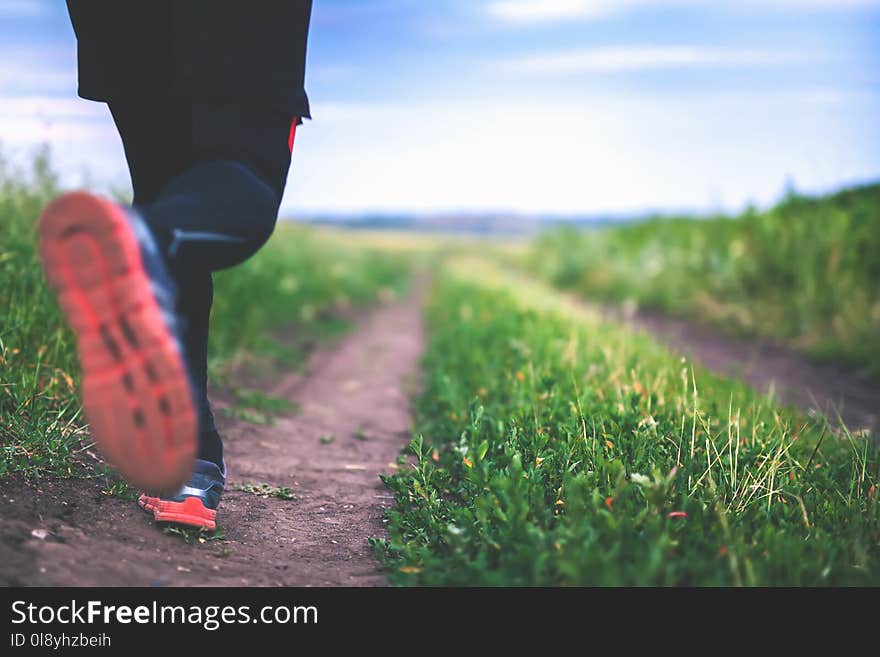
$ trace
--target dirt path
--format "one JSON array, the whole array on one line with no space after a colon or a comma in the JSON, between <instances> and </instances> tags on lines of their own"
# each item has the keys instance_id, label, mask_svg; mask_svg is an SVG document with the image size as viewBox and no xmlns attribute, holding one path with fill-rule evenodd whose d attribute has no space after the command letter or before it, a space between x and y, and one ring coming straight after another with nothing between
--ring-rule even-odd
<instances>
[{"instance_id":1,"label":"dirt path","mask_svg":"<svg viewBox=\"0 0 880 657\"><path fill-rule=\"evenodd\" d=\"M222 540L185 543L181 537L163 533L135 503L102 494L103 480L46 480L35 489L9 479L0 484L0 585L213 585L224 586L255 585L383 585L385 580L366 538L383 534L382 510L393 501L377 476L392 471L392 463L410 438L408 383L415 381L423 341L418 292L399 304L378 308L334 348L313 354L308 375L290 375L272 391L296 402L301 410L269 427L228 420L223 423L230 483L217 518L225 536ZM297 499L266 498L233 489L242 483L264 483L291 488Z\"/></svg>"},{"instance_id":2,"label":"dirt path","mask_svg":"<svg viewBox=\"0 0 880 657\"><path fill-rule=\"evenodd\" d=\"M815 408L828 414L829 419L836 421L838 411L850 431L866 428L880 429L880 383L851 370L829 363L819 363L787 347L753 338L744 338L721 334L717 330L681 319L644 311L628 317L622 315L619 309L607 308L604 312L614 318L653 335L679 353L688 354L714 372L746 381L756 389L766 393L772 386L778 399L805 409Z\"/></svg>"}]
</instances>

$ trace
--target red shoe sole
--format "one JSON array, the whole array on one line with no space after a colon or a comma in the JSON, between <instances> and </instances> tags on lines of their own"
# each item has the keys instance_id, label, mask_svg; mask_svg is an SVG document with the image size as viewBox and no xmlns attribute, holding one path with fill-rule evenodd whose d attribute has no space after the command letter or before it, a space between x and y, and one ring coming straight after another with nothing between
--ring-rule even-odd
<instances>
[{"instance_id":1,"label":"red shoe sole","mask_svg":"<svg viewBox=\"0 0 880 657\"><path fill-rule=\"evenodd\" d=\"M92 434L102 452L134 486L161 492L175 490L189 478L197 444L197 419L184 362L153 295L150 279L143 266L139 246L121 207L83 191L64 194L46 208L39 221L39 248L44 270L59 299L60 306L75 334L83 376L81 385L83 401Z\"/></svg>"},{"instance_id":2,"label":"red shoe sole","mask_svg":"<svg viewBox=\"0 0 880 657\"><path fill-rule=\"evenodd\" d=\"M206 508L200 499L193 497L188 497L181 502L158 500L154 510L154 519L158 522L168 522L212 531L216 529L216 511Z\"/></svg>"},{"instance_id":3,"label":"red shoe sole","mask_svg":"<svg viewBox=\"0 0 880 657\"><path fill-rule=\"evenodd\" d=\"M138 501L138 505L145 511L149 513L153 513L158 503L159 498L146 495L147 494L140 494Z\"/></svg>"}]
</instances>

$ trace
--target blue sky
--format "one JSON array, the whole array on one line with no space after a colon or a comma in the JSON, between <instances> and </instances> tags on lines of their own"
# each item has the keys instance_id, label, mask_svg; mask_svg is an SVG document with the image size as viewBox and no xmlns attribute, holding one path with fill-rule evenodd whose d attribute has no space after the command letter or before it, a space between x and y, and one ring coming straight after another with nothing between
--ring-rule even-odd
<instances>
[{"instance_id":1,"label":"blue sky","mask_svg":"<svg viewBox=\"0 0 880 657\"><path fill-rule=\"evenodd\" d=\"M763 205L776 201L789 179L801 190L819 192L880 177L880 0L404 0L315 0L306 79L314 118L299 130L283 211L290 216L319 213L501 211L568 214L642 211L648 209L737 210L750 201ZM0 146L7 158L23 163L40 143L49 143L65 184L103 187L128 185L122 151L105 107L75 98L75 41L62 0L0 0Z\"/></svg>"}]
</instances>

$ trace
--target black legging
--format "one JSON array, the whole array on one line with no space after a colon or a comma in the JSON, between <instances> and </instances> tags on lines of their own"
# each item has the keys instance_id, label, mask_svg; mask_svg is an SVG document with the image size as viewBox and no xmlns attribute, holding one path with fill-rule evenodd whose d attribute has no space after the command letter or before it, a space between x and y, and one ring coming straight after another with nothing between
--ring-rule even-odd
<instances>
[{"instance_id":1,"label":"black legging","mask_svg":"<svg viewBox=\"0 0 880 657\"><path fill-rule=\"evenodd\" d=\"M211 272L238 264L254 254L269 237L274 227L290 164L293 117L256 106L172 98L136 99L108 103L121 137L132 180L135 204L169 257L169 265L179 286L178 310L182 319L184 349L194 381L200 420L199 457L221 464L222 446L207 396L207 342L213 291Z\"/></svg>"}]
</instances>

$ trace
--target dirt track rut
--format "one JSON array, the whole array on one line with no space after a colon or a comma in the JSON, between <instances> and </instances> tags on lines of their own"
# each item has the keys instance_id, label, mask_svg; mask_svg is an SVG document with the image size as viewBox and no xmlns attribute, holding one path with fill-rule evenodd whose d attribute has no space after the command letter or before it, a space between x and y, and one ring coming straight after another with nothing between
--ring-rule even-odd
<instances>
[{"instance_id":1,"label":"dirt track rut","mask_svg":"<svg viewBox=\"0 0 880 657\"><path fill-rule=\"evenodd\" d=\"M187 544L179 536L164 534L135 503L102 494L100 480L44 480L34 489L10 478L0 484L0 583L8 585L275 586L382 585L386 581L366 538L383 534L382 511L393 502L378 475L392 471L392 463L410 438L408 382L415 382L423 340L418 292L402 302L377 309L360 322L355 330L334 347L314 353L306 375L290 374L271 391L297 403L300 412L278 419L274 426L258 426L228 419L222 423L230 483L217 518L225 539ZM261 483L291 488L297 499L264 498L234 489L236 484Z\"/></svg>"},{"instance_id":2,"label":"dirt track rut","mask_svg":"<svg viewBox=\"0 0 880 657\"><path fill-rule=\"evenodd\" d=\"M815 409L825 413L831 422L836 424L839 415L850 430L880 429L880 384L877 380L833 363L818 362L788 347L757 338L748 338L725 335L714 329L681 319L644 311L626 317L617 309L606 308L605 312L614 318L653 335L679 353L688 354L711 370L721 375L742 379L761 392L766 392L772 388L780 400L806 410Z\"/></svg>"}]
</instances>

